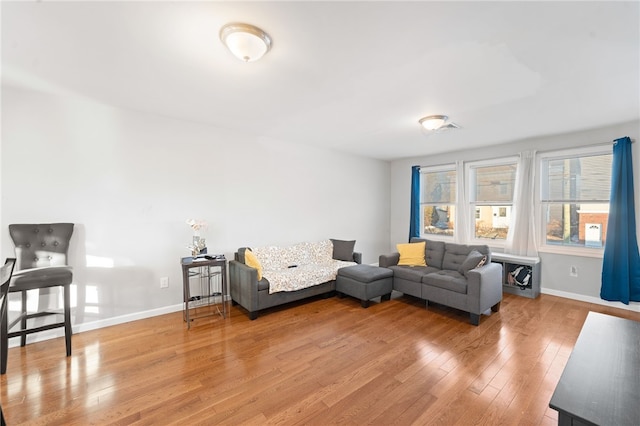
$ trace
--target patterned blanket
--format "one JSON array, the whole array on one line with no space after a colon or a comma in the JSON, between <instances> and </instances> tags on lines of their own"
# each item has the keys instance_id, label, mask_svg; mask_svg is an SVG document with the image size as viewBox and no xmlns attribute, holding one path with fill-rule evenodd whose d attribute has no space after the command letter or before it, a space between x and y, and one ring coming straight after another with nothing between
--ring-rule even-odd
<instances>
[{"instance_id":1,"label":"patterned blanket","mask_svg":"<svg viewBox=\"0 0 640 426\"><path fill-rule=\"evenodd\" d=\"M251 249L263 268L263 277L269 281L269 294L284 291L294 291L320 284L336 279L338 269L357 264L353 262L348 262L333 259L333 245L330 239L318 242L302 243L287 247L281 247L271 246Z\"/></svg>"}]
</instances>

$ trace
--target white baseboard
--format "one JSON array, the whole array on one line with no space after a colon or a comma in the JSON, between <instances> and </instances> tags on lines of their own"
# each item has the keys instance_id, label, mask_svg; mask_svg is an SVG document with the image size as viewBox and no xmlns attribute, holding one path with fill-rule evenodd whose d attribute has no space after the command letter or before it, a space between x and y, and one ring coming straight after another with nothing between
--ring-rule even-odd
<instances>
[{"instance_id":1,"label":"white baseboard","mask_svg":"<svg viewBox=\"0 0 640 426\"><path fill-rule=\"evenodd\" d=\"M154 309L120 316L76 325L72 327L74 333L79 333L129 322L153 317L183 310L183 304L173 305ZM59 335L64 336L64 331Z\"/></svg>"},{"instance_id":2,"label":"white baseboard","mask_svg":"<svg viewBox=\"0 0 640 426\"><path fill-rule=\"evenodd\" d=\"M177 304L160 308L104 319L80 324L72 325L72 330L74 334L129 322L153 317L183 310L183 304ZM64 327L37 333L27 336L27 343L34 343L60 337L64 337ZM9 348L19 346L20 340L17 338L11 338L9 341Z\"/></svg>"},{"instance_id":3,"label":"white baseboard","mask_svg":"<svg viewBox=\"0 0 640 426\"><path fill-rule=\"evenodd\" d=\"M636 312L640 312L640 302L632 302L628 305L626 305L621 302L612 302L601 299L596 297L583 295L541 287L541 293L585 302L632 311Z\"/></svg>"}]
</instances>

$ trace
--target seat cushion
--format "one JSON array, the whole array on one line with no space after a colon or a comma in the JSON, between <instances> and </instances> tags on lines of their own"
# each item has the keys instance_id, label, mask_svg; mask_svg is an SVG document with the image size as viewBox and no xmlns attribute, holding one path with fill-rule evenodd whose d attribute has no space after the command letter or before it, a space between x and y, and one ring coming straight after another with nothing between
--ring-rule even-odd
<instances>
[{"instance_id":1,"label":"seat cushion","mask_svg":"<svg viewBox=\"0 0 640 426\"><path fill-rule=\"evenodd\" d=\"M393 277L393 271L389 269L365 264L355 265L339 269L337 275L340 276L350 278L359 282L368 283L385 278Z\"/></svg>"},{"instance_id":2,"label":"seat cushion","mask_svg":"<svg viewBox=\"0 0 640 426\"><path fill-rule=\"evenodd\" d=\"M73 279L71 266L49 266L51 267L33 268L14 272L9 291L11 292L57 286L70 284Z\"/></svg>"},{"instance_id":3,"label":"seat cushion","mask_svg":"<svg viewBox=\"0 0 640 426\"><path fill-rule=\"evenodd\" d=\"M389 269L393 270L394 277L416 282L418 283L422 282L422 278L427 274L438 271L437 268L427 266L425 267L413 266L415 267L403 266L390 266Z\"/></svg>"},{"instance_id":4,"label":"seat cushion","mask_svg":"<svg viewBox=\"0 0 640 426\"><path fill-rule=\"evenodd\" d=\"M463 294L467 294L467 279L457 271L445 270L440 271L428 274L423 277L423 283L429 285Z\"/></svg>"}]
</instances>

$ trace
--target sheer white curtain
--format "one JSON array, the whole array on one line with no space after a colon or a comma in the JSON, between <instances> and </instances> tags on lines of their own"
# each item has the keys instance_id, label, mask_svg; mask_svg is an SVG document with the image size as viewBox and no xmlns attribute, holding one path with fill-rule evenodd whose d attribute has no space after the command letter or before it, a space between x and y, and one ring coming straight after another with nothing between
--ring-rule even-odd
<instances>
[{"instance_id":1,"label":"sheer white curtain","mask_svg":"<svg viewBox=\"0 0 640 426\"><path fill-rule=\"evenodd\" d=\"M535 151L523 151L520 154L516 176L513 200L512 217L512 221L507 236L505 247L505 252L517 255L526 256L538 256L535 229L535 218L534 194L535 184Z\"/></svg>"},{"instance_id":2,"label":"sheer white curtain","mask_svg":"<svg viewBox=\"0 0 640 426\"><path fill-rule=\"evenodd\" d=\"M467 191L465 168L463 161L456 161L457 188L458 200L456 204L457 212L457 222L455 225L455 229L454 240L456 243L467 244L471 238L470 231L470 227L471 221L469 207L469 197Z\"/></svg>"}]
</instances>

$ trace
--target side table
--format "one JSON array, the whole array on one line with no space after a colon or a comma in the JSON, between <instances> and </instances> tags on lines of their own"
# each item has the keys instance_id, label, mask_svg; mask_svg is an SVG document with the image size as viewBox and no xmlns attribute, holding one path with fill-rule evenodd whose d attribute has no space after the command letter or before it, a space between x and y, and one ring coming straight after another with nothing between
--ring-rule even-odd
<instances>
[{"instance_id":1,"label":"side table","mask_svg":"<svg viewBox=\"0 0 640 426\"><path fill-rule=\"evenodd\" d=\"M181 259L181 263L183 279L183 297L184 301L183 318L189 329L191 321L207 316L216 315L220 315L226 319L226 307L225 296L227 293L226 270L226 260L224 255L208 255L205 257L186 257ZM205 314L197 314L196 309L207 307L209 312ZM222 306L221 310L218 305L218 300Z\"/></svg>"}]
</instances>

